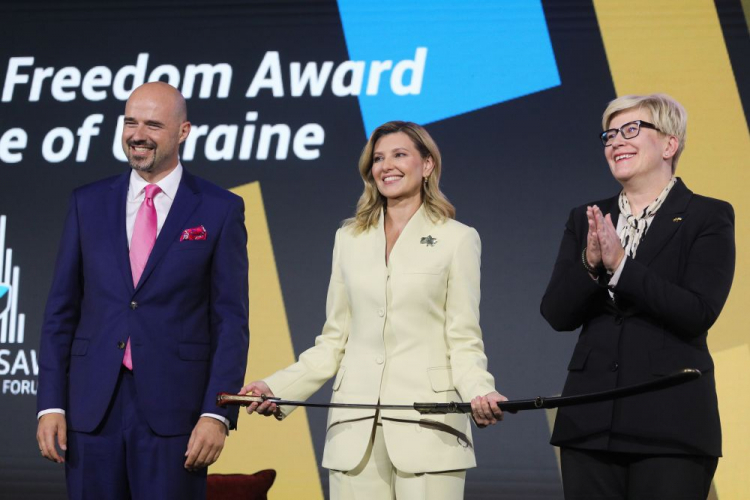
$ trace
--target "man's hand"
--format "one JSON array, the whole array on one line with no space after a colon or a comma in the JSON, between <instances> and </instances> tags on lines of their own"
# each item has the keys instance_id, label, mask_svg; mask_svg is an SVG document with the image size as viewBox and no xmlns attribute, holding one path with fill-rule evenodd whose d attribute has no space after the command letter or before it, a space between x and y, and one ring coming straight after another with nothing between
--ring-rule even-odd
<instances>
[{"instance_id":1,"label":"man's hand","mask_svg":"<svg viewBox=\"0 0 750 500\"><path fill-rule=\"evenodd\" d=\"M187 458L184 465L187 470L195 470L203 468L215 463L218 459L223 448L226 436L227 429L224 423L212 417L201 417L192 432L185 455Z\"/></svg>"},{"instance_id":2,"label":"man's hand","mask_svg":"<svg viewBox=\"0 0 750 500\"><path fill-rule=\"evenodd\" d=\"M57 443L63 452L67 450L67 429L65 415L60 413L49 413L42 416L38 421L37 439L41 455L46 458L57 463L65 463L64 459L58 452L56 445Z\"/></svg>"}]
</instances>

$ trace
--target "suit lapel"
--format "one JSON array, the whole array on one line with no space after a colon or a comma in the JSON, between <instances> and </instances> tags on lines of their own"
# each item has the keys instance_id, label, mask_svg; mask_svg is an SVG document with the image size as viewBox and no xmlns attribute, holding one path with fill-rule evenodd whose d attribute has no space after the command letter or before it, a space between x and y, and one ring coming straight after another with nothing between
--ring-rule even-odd
<instances>
[{"instance_id":1,"label":"suit lapel","mask_svg":"<svg viewBox=\"0 0 750 500\"><path fill-rule=\"evenodd\" d=\"M404 228L391 251L390 258L391 263L395 257L398 258L399 252L410 252L409 247L414 248L414 242L420 240L422 236L427 236L427 233L423 234L426 223L426 215L424 211L424 205L421 205L417 212L415 212ZM406 250L401 250L402 247L406 247Z\"/></svg>"},{"instance_id":2,"label":"suit lapel","mask_svg":"<svg viewBox=\"0 0 750 500\"><path fill-rule=\"evenodd\" d=\"M638 247L635 259L645 265L649 264L667 244L674 235L681 225L688 205L693 193L685 185L679 177L677 182L654 217L651 225L642 239Z\"/></svg>"},{"instance_id":3,"label":"suit lapel","mask_svg":"<svg viewBox=\"0 0 750 500\"><path fill-rule=\"evenodd\" d=\"M373 237L375 241L375 248L377 248L377 262L381 262L384 266L388 267L388 262L386 258L387 243L385 233L385 212L384 208L381 208L378 221L377 226L369 229L367 233L373 232L372 238Z\"/></svg>"},{"instance_id":4,"label":"suit lapel","mask_svg":"<svg viewBox=\"0 0 750 500\"><path fill-rule=\"evenodd\" d=\"M132 292L134 288L133 280L130 262L126 228L126 206L130 174L130 170L128 172L116 178L112 184L105 200L105 204L110 235L114 255L127 289ZM114 204L110 201L114 199Z\"/></svg>"},{"instance_id":5,"label":"suit lapel","mask_svg":"<svg viewBox=\"0 0 750 500\"><path fill-rule=\"evenodd\" d=\"M136 287L136 291L140 289L163 257L171 244L176 241L183 228L186 221L201 201L200 191L193 176L183 169L182 178L173 203L169 211L168 215L160 232L150 255L143 273Z\"/></svg>"}]
</instances>

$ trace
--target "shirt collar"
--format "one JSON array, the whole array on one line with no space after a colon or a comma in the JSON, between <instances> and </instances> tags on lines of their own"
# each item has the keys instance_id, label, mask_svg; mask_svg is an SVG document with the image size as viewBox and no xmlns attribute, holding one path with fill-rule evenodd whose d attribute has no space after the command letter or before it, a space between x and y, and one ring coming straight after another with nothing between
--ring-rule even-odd
<instances>
[{"instance_id":1,"label":"shirt collar","mask_svg":"<svg viewBox=\"0 0 750 500\"><path fill-rule=\"evenodd\" d=\"M156 183L161 189L164 194L172 200L175 198L182 176L183 168L179 160L176 168L165 177ZM136 170L131 170L129 189L129 198L134 201L141 196L149 183L138 174Z\"/></svg>"}]
</instances>

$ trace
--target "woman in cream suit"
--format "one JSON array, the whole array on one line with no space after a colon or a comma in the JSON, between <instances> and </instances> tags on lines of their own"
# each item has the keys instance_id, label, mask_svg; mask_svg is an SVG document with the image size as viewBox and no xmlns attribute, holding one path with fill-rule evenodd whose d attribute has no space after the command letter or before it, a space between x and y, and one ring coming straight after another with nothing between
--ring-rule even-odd
<instances>
[{"instance_id":1,"label":"woman in cream suit","mask_svg":"<svg viewBox=\"0 0 750 500\"><path fill-rule=\"evenodd\" d=\"M475 230L454 220L455 210L439 189L442 157L428 132L414 123L396 121L384 124L374 131L360 157L359 167L365 186L354 217L346 221L336 235L324 327L314 346L301 354L297 363L244 387L241 393L262 394L296 400L306 400L334 375L332 403L357 403L411 404L417 401L442 402L471 400L474 421L481 427L493 424L503 417L496 403L506 399L495 390L493 376L488 372L479 323L480 283L480 238ZM469 417L461 414L423 416L414 411L330 409L322 465L330 470L331 499L463 499L465 469L476 466ZM248 406L248 411L283 418L294 408L265 403Z\"/></svg>"}]
</instances>

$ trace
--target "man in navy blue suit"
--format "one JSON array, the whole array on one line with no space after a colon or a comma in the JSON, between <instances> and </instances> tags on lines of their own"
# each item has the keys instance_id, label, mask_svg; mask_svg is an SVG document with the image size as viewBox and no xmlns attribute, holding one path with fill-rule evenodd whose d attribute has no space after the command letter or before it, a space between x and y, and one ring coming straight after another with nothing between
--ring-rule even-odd
<instances>
[{"instance_id":1,"label":"man in navy blue suit","mask_svg":"<svg viewBox=\"0 0 750 500\"><path fill-rule=\"evenodd\" d=\"M238 391L243 383L248 347L248 269L243 199L188 173L179 162L178 149L190 132L185 101L178 91L165 83L155 82L137 88L126 103L122 142L131 170L121 175L78 188L72 194L43 325L40 352L37 438L42 456L65 465L70 498L123 499L205 499L206 468L218 459L228 431L236 426L237 409L216 408L214 401L218 391Z\"/></svg>"}]
</instances>

